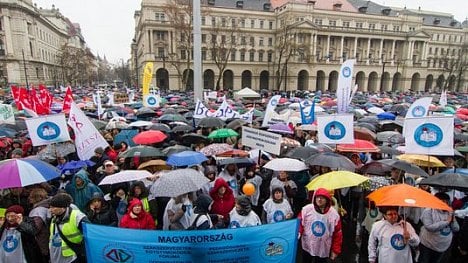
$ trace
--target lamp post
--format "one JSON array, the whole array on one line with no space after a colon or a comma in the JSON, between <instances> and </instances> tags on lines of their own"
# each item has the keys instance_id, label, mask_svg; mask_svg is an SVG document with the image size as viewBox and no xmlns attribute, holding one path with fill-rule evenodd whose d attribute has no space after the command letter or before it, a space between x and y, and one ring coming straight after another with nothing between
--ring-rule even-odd
<instances>
[{"instance_id":1,"label":"lamp post","mask_svg":"<svg viewBox=\"0 0 468 263\"><path fill-rule=\"evenodd\" d=\"M24 49L22 49L22 55L24 67L25 79L27 89L29 89L28 76L27 72L26 63L24 52Z\"/></svg>"}]
</instances>

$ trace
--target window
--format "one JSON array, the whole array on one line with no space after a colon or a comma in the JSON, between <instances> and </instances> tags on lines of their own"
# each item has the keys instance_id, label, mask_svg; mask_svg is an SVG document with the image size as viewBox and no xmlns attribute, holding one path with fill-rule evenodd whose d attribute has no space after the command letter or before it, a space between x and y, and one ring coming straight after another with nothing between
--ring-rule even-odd
<instances>
[{"instance_id":1,"label":"window","mask_svg":"<svg viewBox=\"0 0 468 263\"><path fill-rule=\"evenodd\" d=\"M246 45L247 43L246 42L246 38L247 37L243 36L241 38L241 43L242 45Z\"/></svg>"},{"instance_id":2,"label":"window","mask_svg":"<svg viewBox=\"0 0 468 263\"><path fill-rule=\"evenodd\" d=\"M383 31L387 31L388 27L388 25L381 25L381 30Z\"/></svg>"},{"instance_id":3,"label":"window","mask_svg":"<svg viewBox=\"0 0 468 263\"><path fill-rule=\"evenodd\" d=\"M232 50L231 53L231 61L235 61L236 59L236 50Z\"/></svg>"},{"instance_id":4,"label":"window","mask_svg":"<svg viewBox=\"0 0 468 263\"><path fill-rule=\"evenodd\" d=\"M263 62L264 58L264 52L262 51L260 52L259 53L259 57L258 58L259 62Z\"/></svg>"},{"instance_id":5,"label":"window","mask_svg":"<svg viewBox=\"0 0 468 263\"><path fill-rule=\"evenodd\" d=\"M180 40L181 42L185 42L186 40L185 35L186 34L182 32L181 34L180 32Z\"/></svg>"},{"instance_id":6,"label":"window","mask_svg":"<svg viewBox=\"0 0 468 263\"><path fill-rule=\"evenodd\" d=\"M415 27L409 27L409 31L415 31Z\"/></svg>"},{"instance_id":7,"label":"window","mask_svg":"<svg viewBox=\"0 0 468 263\"><path fill-rule=\"evenodd\" d=\"M165 32L163 31L155 31L155 37L157 41L164 41L165 39Z\"/></svg>"},{"instance_id":8,"label":"window","mask_svg":"<svg viewBox=\"0 0 468 263\"><path fill-rule=\"evenodd\" d=\"M273 46L273 38L268 38L268 46Z\"/></svg>"},{"instance_id":9,"label":"window","mask_svg":"<svg viewBox=\"0 0 468 263\"><path fill-rule=\"evenodd\" d=\"M206 43L206 34L202 34L202 41L201 39L202 43Z\"/></svg>"},{"instance_id":10,"label":"window","mask_svg":"<svg viewBox=\"0 0 468 263\"><path fill-rule=\"evenodd\" d=\"M212 17L211 22L212 26L216 26L216 17Z\"/></svg>"},{"instance_id":11,"label":"window","mask_svg":"<svg viewBox=\"0 0 468 263\"><path fill-rule=\"evenodd\" d=\"M438 48L436 46L435 51L435 55L438 55Z\"/></svg>"},{"instance_id":12,"label":"window","mask_svg":"<svg viewBox=\"0 0 468 263\"><path fill-rule=\"evenodd\" d=\"M261 37L259 39L259 46L263 46L264 44L264 39L265 38Z\"/></svg>"},{"instance_id":13,"label":"window","mask_svg":"<svg viewBox=\"0 0 468 263\"><path fill-rule=\"evenodd\" d=\"M206 25L206 17L204 16L202 16L201 21L201 25Z\"/></svg>"},{"instance_id":14,"label":"window","mask_svg":"<svg viewBox=\"0 0 468 263\"><path fill-rule=\"evenodd\" d=\"M356 28L363 28L363 23L361 22L357 22L356 24Z\"/></svg>"},{"instance_id":15,"label":"window","mask_svg":"<svg viewBox=\"0 0 468 263\"><path fill-rule=\"evenodd\" d=\"M160 58L164 58L165 56L165 52L166 54L165 49L166 48L163 48L159 47L158 50L158 57Z\"/></svg>"},{"instance_id":16,"label":"window","mask_svg":"<svg viewBox=\"0 0 468 263\"><path fill-rule=\"evenodd\" d=\"M226 27L226 18L223 17L221 20L221 25L222 27Z\"/></svg>"},{"instance_id":17,"label":"window","mask_svg":"<svg viewBox=\"0 0 468 263\"><path fill-rule=\"evenodd\" d=\"M3 40L0 39L0 55L5 55L5 48Z\"/></svg>"},{"instance_id":18,"label":"window","mask_svg":"<svg viewBox=\"0 0 468 263\"><path fill-rule=\"evenodd\" d=\"M317 25L322 25L323 22L322 19L317 19L319 18L315 19L314 23Z\"/></svg>"},{"instance_id":19,"label":"window","mask_svg":"<svg viewBox=\"0 0 468 263\"><path fill-rule=\"evenodd\" d=\"M240 22L241 27L244 28L245 28L245 19L241 19Z\"/></svg>"},{"instance_id":20,"label":"window","mask_svg":"<svg viewBox=\"0 0 468 263\"><path fill-rule=\"evenodd\" d=\"M250 37L250 39L249 43L251 46L255 46L255 38L254 37Z\"/></svg>"},{"instance_id":21,"label":"window","mask_svg":"<svg viewBox=\"0 0 468 263\"><path fill-rule=\"evenodd\" d=\"M267 57L268 62L272 62L272 57L273 53L270 51L269 50Z\"/></svg>"},{"instance_id":22,"label":"window","mask_svg":"<svg viewBox=\"0 0 468 263\"><path fill-rule=\"evenodd\" d=\"M236 42L236 36L232 35L231 38L231 44L234 44L235 46Z\"/></svg>"},{"instance_id":23,"label":"window","mask_svg":"<svg viewBox=\"0 0 468 263\"><path fill-rule=\"evenodd\" d=\"M227 36L223 35L221 37L221 43L224 44L226 43L226 37Z\"/></svg>"},{"instance_id":24,"label":"window","mask_svg":"<svg viewBox=\"0 0 468 263\"><path fill-rule=\"evenodd\" d=\"M160 12L156 12L158 13L155 13L155 17L156 21L165 21L165 14Z\"/></svg>"},{"instance_id":25,"label":"window","mask_svg":"<svg viewBox=\"0 0 468 263\"><path fill-rule=\"evenodd\" d=\"M336 25L336 20L330 20L329 22L329 26L335 27Z\"/></svg>"},{"instance_id":26,"label":"window","mask_svg":"<svg viewBox=\"0 0 468 263\"><path fill-rule=\"evenodd\" d=\"M254 28L255 26L255 20L253 19L251 19L251 28Z\"/></svg>"},{"instance_id":27,"label":"window","mask_svg":"<svg viewBox=\"0 0 468 263\"><path fill-rule=\"evenodd\" d=\"M430 47L429 50L429 54L432 54L432 47Z\"/></svg>"},{"instance_id":28,"label":"window","mask_svg":"<svg viewBox=\"0 0 468 263\"><path fill-rule=\"evenodd\" d=\"M201 55L202 60L206 60L207 54L206 50L202 50Z\"/></svg>"},{"instance_id":29,"label":"window","mask_svg":"<svg viewBox=\"0 0 468 263\"><path fill-rule=\"evenodd\" d=\"M370 30L374 30L375 28L375 24L369 24L369 28Z\"/></svg>"},{"instance_id":30,"label":"window","mask_svg":"<svg viewBox=\"0 0 468 263\"><path fill-rule=\"evenodd\" d=\"M273 29L273 21L269 21L269 29Z\"/></svg>"},{"instance_id":31,"label":"window","mask_svg":"<svg viewBox=\"0 0 468 263\"><path fill-rule=\"evenodd\" d=\"M260 20L260 28L263 29L264 27L264 20Z\"/></svg>"},{"instance_id":32,"label":"window","mask_svg":"<svg viewBox=\"0 0 468 263\"><path fill-rule=\"evenodd\" d=\"M217 39L217 35L213 34L211 36L211 43L216 43Z\"/></svg>"},{"instance_id":33,"label":"window","mask_svg":"<svg viewBox=\"0 0 468 263\"><path fill-rule=\"evenodd\" d=\"M400 26L394 26L393 28L395 32L399 32L400 30Z\"/></svg>"},{"instance_id":34,"label":"window","mask_svg":"<svg viewBox=\"0 0 468 263\"><path fill-rule=\"evenodd\" d=\"M344 22L343 23L343 27L348 28L350 27L350 22L346 22L348 21Z\"/></svg>"},{"instance_id":35,"label":"window","mask_svg":"<svg viewBox=\"0 0 468 263\"><path fill-rule=\"evenodd\" d=\"M186 55L186 50L180 50L180 58L183 60L187 59L187 55L186 57L187 53Z\"/></svg>"},{"instance_id":36,"label":"window","mask_svg":"<svg viewBox=\"0 0 468 263\"><path fill-rule=\"evenodd\" d=\"M305 35L300 33L299 35L298 33L298 43L305 43Z\"/></svg>"},{"instance_id":37,"label":"window","mask_svg":"<svg viewBox=\"0 0 468 263\"><path fill-rule=\"evenodd\" d=\"M240 54L240 61L245 61L245 51L241 51Z\"/></svg>"},{"instance_id":38,"label":"window","mask_svg":"<svg viewBox=\"0 0 468 263\"><path fill-rule=\"evenodd\" d=\"M231 27L234 27L232 28L236 27L236 20L237 19L233 18L231 20Z\"/></svg>"},{"instance_id":39,"label":"window","mask_svg":"<svg viewBox=\"0 0 468 263\"><path fill-rule=\"evenodd\" d=\"M253 62L254 60L255 54L255 50L254 52L253 50L249 52L249 58L250 62Z\"/></svg>"}]
</instances>

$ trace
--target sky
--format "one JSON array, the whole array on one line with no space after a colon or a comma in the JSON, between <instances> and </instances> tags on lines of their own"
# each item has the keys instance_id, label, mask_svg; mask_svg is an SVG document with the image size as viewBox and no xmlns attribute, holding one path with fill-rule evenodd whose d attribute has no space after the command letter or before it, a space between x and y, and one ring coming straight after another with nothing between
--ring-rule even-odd
<instances>
[{"instance_id":1,"label":"sky","mask_svg":"<svg viewBox=\"0 0 468 263\"><path fill-rule=\"evenodd\" d=\"M92 52L101 56L105 55L108 61L112 63L121 63L121 59L127 61L130 57L130 47L134 32L135 23L133 17L135 11L140 10L141 0L32 0L40 7L46 8L50 9L53 4L58 8L62 14L69 18L72 22L80 24L84 38ZM464 8L468 7L467 0L374 0L374 2L390 6L402 7L406 6L407 8L416 9L420 6L424 10L429 10L450 13L459 21L464 21L468 14Z\"/></svg>"}]
</instances>

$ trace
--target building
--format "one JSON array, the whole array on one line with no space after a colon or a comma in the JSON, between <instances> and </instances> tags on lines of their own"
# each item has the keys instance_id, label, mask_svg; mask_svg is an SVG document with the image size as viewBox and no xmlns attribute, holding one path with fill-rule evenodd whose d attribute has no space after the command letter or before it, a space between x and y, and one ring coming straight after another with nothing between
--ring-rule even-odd
<instances>
[{"instance_id":1,"label":"building","mask_svg":"<svg viewBox=\"0 0 468 263\"><path fill-rule=\"evenodd\" d=\"M69 19L63 16L58 9L53 6L51 9L43 9L32 3L32 0L2 0L0 3L0 70L1 86L8 84L26 85L26 83L36 85L40 84L51 85L55 85L59 83L63 83L62 69L58 58L62 45L67 44L76 48L86 49L86 44L81 34L79 24L71 23Z\"/></svg>"},{"instance_id":2,"label":"building","mask_svg":"<svg viewBox=\"0 0 468 263\"><path fill-rule=\"evenodd\" d=\"M383 6L370 1L354 0L201 0L201 6L203 78L204 88L240 89L246 87L275 90L336 90L340 64L346 59L355 58L357 62L354 71L354 78L360 90L372 92L405 90L422 91L435 91L444 88L460 91L467 91L468 22L459 23L449 14L437 12ZM193 88L191 21L191 1L181 0L142 0L141 10L135 12L135 36L132 45L132 65L136 71L135 80L142 80L142 70L146 62L154 62L154 85L163 89L184 90Z\"/></svg>"}]
</instances>

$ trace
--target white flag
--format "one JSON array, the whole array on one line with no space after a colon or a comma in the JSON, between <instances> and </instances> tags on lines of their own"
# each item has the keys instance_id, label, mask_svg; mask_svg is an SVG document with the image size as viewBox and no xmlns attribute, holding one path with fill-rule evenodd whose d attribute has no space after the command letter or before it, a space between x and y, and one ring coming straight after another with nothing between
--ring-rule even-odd
<instances>
[{"instance_id":1,"label":"white flag","mask_svg":"<svg viewBox=\"0 0 468 263\"><path fill-rule=\"evenodd\" d=\"M345 144L354 143L353 117L353 115L347 115L317 115L317 121L318 143Z\"/></svg>"},{"instance_id":2,"label":"white flag","mask_svg":"<svg viewBox=\"0 0 468 263\"><path fill-rule=\"evenodd\" d=\"M262 123L262 127L265 127L269 125L268 123L271 119L273 114L276 113L275 110L276 106L281 98L281 95L275 95L270 99L266 108L266 109L263 122Z\"/></svg>"},{"instance_id":3,"label":"white flag","mask_svg":"<svg viewBox=\"0 0 468 263\"><path fill-rule=\"evenodd\" d=\"M72 102L70 111L69 116L68 123L74 131L75 137L75 144L79 158L82 160L87 160L91 158L94 154L94 150L99 147L101 147L104 149L110 145L107 142L91 122L88 118L77 106L74 102Z\"/></svg>"},{"instance_id":4,"label":"white flag","mask_svg":"<svg viewBox=\"0 0 468 263\"><path fill-rule=\"evenodd\" d=\"M6 122L15 123L15 119L13 109L11 105L5 104L0 104L0 122Z\"/></svg>"},{"instance_id":5,"label":"white flag","mask_svg":"<svg viewBox=\"0 0 468 263\"><path fill-rule=\"evenodd\" d=\"M441 94L439 102L439 105L443 107L444 108L446 107L447 103L447 93L445 89Z\"/></svg>"},{"instance_id":6,"label":"white flag","mask_svg":"<svg viewBox=\"0 0 468 263\"><path fill-rule=\"evenodd\" d=\"M338 81L338 85L336 93L337 101L337 113L346 113L350 102L350 98L352 87L351 89L353 75L353 71L354 65L356 61L355 59L346 60L341 66Z\"/></svg>"},{"instance_id":7,"label":"white flag","mask_svg":"<svg viewBox=\"0 0 468 263\"><path fill-rule=\"evenodd\" d=\"M33 146L38 146L45 145L53 143L64 142L70 140L70 138L66 121L64 114L56 114L54 115L50 115L33 118L29 118L25 120L27 127Z\"/></svg>"},{"instance_id":8,"label":"white flag","mask_svg":"<svg viewBox=\"0 0 468 263\"><path fill-rule=\"evenodd\" d=\"M406 153L433 155L442 155L453 156L454 154L453 144L454 140L454 121L453 117L427 117L423 118L413 118L405 119L406 135L405 137Z\"/></svg>"},{"instance_id":9,"label":"white flag","mask_svg":"<svg viewBox=\"0 0 468 263\"><path fill-rule=\"evenodd\" d=\"M431 103L433 98L431 97L423 97L413 102L408 110L405 118L419 118L427 116L429 109L429 107Z\"/></svg>"}]
</instances>

